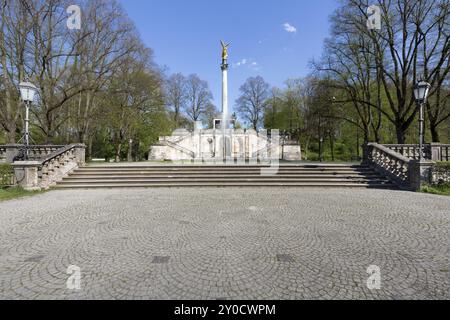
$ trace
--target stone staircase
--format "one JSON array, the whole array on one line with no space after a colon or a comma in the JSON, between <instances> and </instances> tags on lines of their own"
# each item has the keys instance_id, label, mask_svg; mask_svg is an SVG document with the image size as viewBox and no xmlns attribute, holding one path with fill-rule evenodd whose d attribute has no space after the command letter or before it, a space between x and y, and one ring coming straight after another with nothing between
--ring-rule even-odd
<instances>
[{"instance_id":1,"label":"stone staircase","mask_svg":"<svg viewBox=\"0 0 450 320\"><path fill-rule=\"evenodd\" d=\"M268 187L272 186L291 187L320 187L343 188L372 188L395 189L395 185L370 168L361 165L331 164L281 164L277 174L269 176L261 175L261 169L270 167L261 165L157 165L135 164L137 165L95 165L78 168L70 175L57 184L56 188L126 188L149 187L226 187L230 186L243 187Z\"/></svg>"}]
</instances>

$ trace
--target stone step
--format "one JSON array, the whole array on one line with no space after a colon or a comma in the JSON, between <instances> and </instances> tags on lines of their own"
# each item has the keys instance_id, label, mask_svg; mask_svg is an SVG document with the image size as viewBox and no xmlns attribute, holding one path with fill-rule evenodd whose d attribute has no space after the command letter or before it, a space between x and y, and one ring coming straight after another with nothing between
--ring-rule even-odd
<instances>
[{"instance_id":1,"label":"stone step","mask_svg":"<svg viewBox=\"0 0 450 320\"><path fill-rule=\"evenodd\" d=\"M186 170L195 169L199 169L203 170L208 169L256 169L272 167L269 165L173 165L145 166L141 165L131 166L124 166L114 165L104 166L93 165L80 168L80 170L163 170L182 169ZM295 169L299 168L310 169L328 169L332 168L341 169L343 168L348 169L367 169L368 167L360 165L303 165L305 164L287 165L279 164L277 167L281 169L287 168L288 169Z\"/></svg>"},{"instance_id":2,"label":"stone step","mask_svg":"<svg viewBox=\"0 0 450 320\"><path fill-rule=\"evenodd\" d=\"M145 168L139 169L141 168L115 169L101 169L85 168L77 169L76 172L88 173L93 172L103 172L107 173L122 172L229 172L261 172L262 169L266 170L270 167L266 167L264 168L172 168L168 169L164 168L159 168L149 169ZM277 168L273 168L278 170L278 172L327 172L331 171L336 172L361 172L374 171L370 168Z\"/></svg>"},{"instance_id":3,"label":"stone step","mask_svg":"<svg viewBox=\"0 0 450 320\"><path fill-rule=\"evenodd\" d=\"M261 170L271 168L266 165L200 165L196 164L186 165L140 165L97 165L80 168L57 184L57 188L122 188L145 187L226 187L230 186L247 187L264 186L309 187L330 187L337 188L341 187L370 188L396 188L393 184L379 175L369 167L352 164L280 164L274 175L263 175Z\"/></svg>"},{"instance_id":4,"label":"stone step","mask_svg":"<svg viewBox=\"0 0 450 320\"><path fill-rule=\"evenodd\" d=\"M213 179L209 178L175 179L129 179L111 180L107 179L75 180L66 179L59 183L62 185L67 184L76 184L74 183L83 184L83 183L90 184L105 184L109 183L120 184L142 184L151 183L149 184L158 183L202 183L215 182L219 183L224 182L240 182L245 183L249 182L270 183L282 183L287 182L292 183L296 182L303 183L345 183L349 182L354 183L374 183L376 184L388 181L381 179L349 179L335 178L331 179L327 178L323 179L319 178L307 179L299 179L269 178L265 177L255 178L250 178L246 179L229 177L230 178L223 178Z\"/></svg>"},{"instance_id":5,"label":"stone step","mask_svg":"<svg viewBox=\"0 0 450 320\"><path fill-rule=\"evenodd\" d=\"M157 171L85 171L75 170L72 174L87 175L141 175L145 174L152 175L162 175L199 174L224 174L228 175L241 174L249 174L260 175L264 170L240 170L236 171L218 170L179 170ZM333 175L338 174L373 174L376 172L373 170L288 170L290 171L282 170L273 170L274 173L282 175L301 174L329 174ZM265 171L271 171L269 169Z\"/></svg>"},{"instance_id":6,"label":"stone step","mask_svg":"<svg viewBox=\"0 0 450 320\"><path fill-rule=\"evenodd\" d=\"M166 187L170 188L191 187L286 187L309 188L363 188L386 189L397 189L395 185L388 183L368 184L370 183L335 183L301 183L297 182L293 183L285 182L281 183L275 182L269 182L265 183L255 182L222 182L218 183L214 182L191 183L169 183L164 183L126 184L116 184L112 183L108 184L58 184L56 188L67 189L81 189L104 188L139 188Z\"/></svg>"},{"instance_id":7,"label":"stone step","mask_svg":"<svg viewBox=\"0 0 450 320\"><path fill-rule=\"evenodd\" d=\"M153 174L139 175L93 175L77 174L64 178L64 180L87 180L110 179L181 179L202 178L206 179L229 178L267 178L269 177L287 179L308 179L319 178L324 179L345 178L350 179L354 178L365 179L379 178L379 175L373 174L321 174L296 174L282 175L278 174L273 176L266 176L258 174L235 174L231 175L223 174L208 174L200 173L195 175L191 174L165 174L157 175Z\"/></svg>"}]
</instances>

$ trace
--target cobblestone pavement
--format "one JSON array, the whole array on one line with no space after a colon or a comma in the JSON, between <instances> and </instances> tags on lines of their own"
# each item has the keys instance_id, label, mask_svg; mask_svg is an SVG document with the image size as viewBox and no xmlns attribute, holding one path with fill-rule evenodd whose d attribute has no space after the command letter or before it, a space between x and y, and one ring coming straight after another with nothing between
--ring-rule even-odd
<instances>
[{"instance_id":1,"label":"cobblestone pavement","mask_svg":"<svg viewBox=\"0 0 450 320\"><path fill-rule=\"evenodd\" d=\"M52 191L35 197L0 203L0 298L5 299L289 299L450 299L450 197L444 197L404 192L375 190L218 188L196 189L161 189ZM69 290L66 286L68 265L81 267L81 290ZM367 289L367 269L372 264L381 268L381 290Z\"/></svg>"}]
</instances>

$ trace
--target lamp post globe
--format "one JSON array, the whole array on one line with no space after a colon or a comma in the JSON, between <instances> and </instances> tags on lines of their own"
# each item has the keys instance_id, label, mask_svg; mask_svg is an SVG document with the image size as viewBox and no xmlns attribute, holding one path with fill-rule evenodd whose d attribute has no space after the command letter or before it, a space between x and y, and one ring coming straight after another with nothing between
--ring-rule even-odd
<instances>
[{"instance_id":1,"label":"lamp post globe","mask_svg":"<svg viewBox=\"0 0 450 320\"><path fill-rule=\"evenodd\" d=\"M38 90L36 86L33 84L29 82L21 82L19 85L20 92L22 100L26 103L32 103L34 100L35 94L36 94Z\"/></svg>"},{"instance_id":2,"label":"lamp post globe","mask_svg":"<svg viewBox=\"0 0 450 320\"><path fill-rule=\"evenodd\" d=\"M415 99L419 107L419 161L422 161L424 157L424 106L428 98L429 93L431 88L431 85L425 81L421 80L416 83L414 87L414 93Z\"/></svg>"}]
</instances>

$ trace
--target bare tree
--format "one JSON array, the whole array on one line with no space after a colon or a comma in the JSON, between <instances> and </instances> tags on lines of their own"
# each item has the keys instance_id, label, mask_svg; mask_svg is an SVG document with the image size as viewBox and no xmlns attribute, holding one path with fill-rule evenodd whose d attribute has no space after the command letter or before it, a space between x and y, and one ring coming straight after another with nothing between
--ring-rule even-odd
<instances>
[{"instance_id":1,"label":"bare tree","mask_svg":"<svg viewBox=\"0 0 450 320\"><path fill-rule=\"evenodd\" d=\"M264 110L269 97L269 83L268 85L260 75L256 77L252 77L246 80L246 81L240 88L240 97L236 100L236 104L238 113L242 116L245 121L249 122L254 130L258 130L260 125L262 124Z\"/></svg>"},{"instance_id":2,"label":"bare tree","mask_svg":"<svg viewBox=\"0 0 450 320\"><path fill-rule=\"evenodd\" d=\"M360 117L369 121L363 121L364 130L373 124L370 109L375 109L394 125L398 143L404 143L407 132L417 115L418 110L412 92L413 85L421 76L433 83L432 97L438 93L444 80L448 75L449 48L448 43L448 0L423 0L419 1L399 0L379 0L375 3L381 8L382 30L368 30L366 22L368 18L367 11L369 4L367 0L345 0L343 5L336 13L333 19L333 29L340 37L331 40L335 58L328 66L329 72L337 74L343 88L349 95L351 101L359 110L361 116L364 109L368 116ZM436 126L448 116L440 108L438 113L435 108L431 115L439 121L433 121ZM376 78L377 87L383 87L383 92L377 94L377 99L373 99L367 94L373 92L371 83L375 83ZM385 107L379 103L382 97L386 100ZM420 58L422 52L427 52L424 59ZM382 123L378 122L373 128L377 129ZM335 67L336 63L341 67L336 72Z\"/></svg>"},{"instance_id":3,"label":"bare tree","mask_svg":"<svg viewBox=\"0 0 450 320\"><path fill-rule=\"evenodd\" d=\"M171 108L173 112L173 118L175 126L179 126L180 122L180 117L181 113L185 108L188 97L187 96L187 79L182 74L178 73L172 75L167 79L165 87L166 101L167 106Z\"/></svg>"},{"instance_id":4,"label":"bare tree","mask_svg":"<svg viewBox=\"0 0 450 320\"><path fill-rule=\"evenodd\" d=\"M17 126L22 110L18 92L17 84L26 79L28 70L26 65L27 51L27 36L32 28L31 20L26 9L26 3L22 1L12 1L4 0L0 2L0 101L0 124L6 132L8 143L16 143L16 134L18 130Z\"/></svg>"},{"instance_id":5,"label":"bare tree","mask_svg":"<svg viewBox=\"0 0 450 320\"><path fill-rule=\"evenodd\" d=\"M213 96L210 90L207 82L200 79L197 75L194 74L189 76L186 83L187 101L185 109L186 114L190 120L194 121L198 121L204 113L207 107L211 102Z\"/></svg>"},{"instance_id":6,"label":"bare tree","mask_svg":"<svg viewBox=\"0 0 450 320\"><path fill-rule=\"evenodd\" d=\"M219 116L220 112L216 106L212 103L209 103L206 107L202 118L203 120L207 124L208 128L212 128L213 126L214 119L217 119Z\"/></svg>"}]
</instances>

